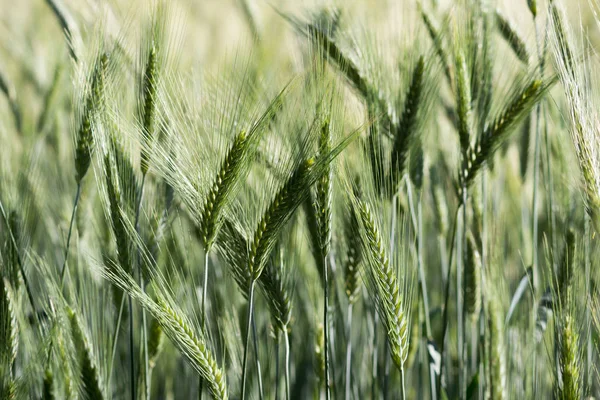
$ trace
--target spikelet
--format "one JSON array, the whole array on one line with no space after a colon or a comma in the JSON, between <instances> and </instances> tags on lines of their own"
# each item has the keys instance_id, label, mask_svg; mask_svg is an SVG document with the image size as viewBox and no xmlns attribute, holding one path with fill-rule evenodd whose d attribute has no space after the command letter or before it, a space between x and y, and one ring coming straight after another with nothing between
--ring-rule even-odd
<instances>
[{"instance_id":1,"label":"spikelet","mask_svg":"<svg viewBox=\"0 0 600 400\"><path fill-rule=\"evenodd\" d=\"M121 203L122 194L120 185L111 157L107 154L105 158L104 166L106 175L106 181L109 204L111 222L114 235L116 240L118 257L120 265L126 270L131 272L132 266L128 235Z\"/></svg>"},{"instance_id":2,"label":"spikelet","mask_svg":"<svg viewBox=\"0 0 600 400\"><path fill-rule=\"evenodd\" d=\"M327 164L323 172L321 177L317 180L316 189L315 205L319 231L319 245L322 257L326 257L330 253L331 241L332 210L333 188L333 169L331 164ZM326 119L321 128L321 133L319 136L319 154L325 156L330 153L332 137L330 122Z\"/></svg>"},{"instance_id":3,"label":"spikelet","mask_svg":"<svg viewBox=\"0 0 600 400\"><path fill-rule=\"evenodd\" d=\"M46 369L44 375L42 394L42 400L52 400L55 398L54 393L54 377L52 372L50 369Z\"/></svg>"},{"instance_id":4,"label":"spikelet","mask_svg":"<svg viewBox=\"0 0 600 400\"><path fill-rule=\"evenodd\" d=\"M560 317L560 327L557 334L559 369L561 378L557 388L556 398L562 400L574 400L582 398L581 374L580 355L579 356L577 326L574 318L569 310L565 310Z\"/></svg>"},{"instance_id":5,"label":"spikelet","mask_svg":"<svg viewBox=\"0 0 600 400\"><path fill-rule=\"evenodd\" d=\"M275 260L271 260L265 268L259 280L259 286L265 295L274 324L275 329L282 331L287 329L291 318L292 309L291 296L289 292L285 278L282 273L283 265L279 265Z\"/></svg>"},{"instance_id":6,"label":"spikelet","mask_svg":"<svg viewBox=\"0 0 600 400\"><path fill-rule=\"evenodd\" d=\"M220 211L224 206L227 199L231 192L244 164L247 160L245 156L247 151L248 139L246 132L242 131L236 137L230 149L227 153L216 176L211 188L208 193L201 214L201 238L204 244L205 251L209 251L211 248L221 223L222 217Z\"/></svg>"},{"instance_id":7,"label":"spikelet","mask_svg":"<svg viewBox=\"0 0 600 400\"><path fill-rule=\"evenodd\" d=\"M424 89L425 81L425 62L422 55L418 60L413 70L410 84L406 96L402 113L398 125L394 130L394 141L392 153L392 190L396 190L399 183L399 179L406 168L406 162L409 150L414 138L421 132L418 132L423 114L422 110L424 98L427 94Z\"/></svg>"},{"instance_id":8,"label":"spikelet","mask_svg":"<svg viewBox=\"0 0 600 400\"><path fill-rule=\"evenodd\" d=\"M558 278L558 295L560 311L557 316L557 324L555 328L555 338L558 348L558 368L560 372L560 378L556 385L557 399L564 400L581 399L582 393L580 370L580 358L578 340L577 326L573 301L573 288L575 272L575 233L569 229L566 236L566 244Z\"/></svg>"},{"instance_id":9,"label":"spikelet","mask_svg":"<svg viewBox=\"0 0 600 400\"><path fill-rule=\"evenodd\" d=\"M307 197L307 191L306 184L310 182L311 170L315 163L314 159L309 159L299 165L293 174L284 185L277 193L263 214L253 235L250 247L249 260L249 268L254 280L259 277L276 242L279 233L287 221L290 219L293 212L299 205L298 199L302 200Z\"/></svg>"},{"instance_id":10,"label":"spikelet","mask_svg":"<svg viewBox=\"0 0 600 400\"><path fill-rule=\"evenodd\" d=\"M105 398L103 384L91 343L87 334L76 312L69 308L67 311L71 327L71 333L79 364L82 389L85 398L92 400L100 400Z\"/></svg>"},{"instance_id":11,"label":"spikelet","mask_svg":"<svg viewBox=\"0 0 600 400\"><path fill-rule=\"evenodd\" d=\"M479 252L477 243L470 230L467 237L467 248L463 280L464 300L464 311L471 319L476 320L479 316L481 305L481 274L482 266L481 257Z\"/></svg>"},{"instance_id":12,"label":"spikelet","mask_svg":"<svg viewBox=\"0 0 600 400\"><path fill-rule=\"evenodd\" d=\"M361 282L360 277L360 270L363 254L362 243L360 239L359 222L355 213L351 211L345 220L345 233L347 250L344 265L344 282L345 292L350 303L355 303L358 299L360 295Z\"/></svg>"},{"instance_id":13,"label":"spikelet","mask_svg":"<svg viewBox=\"0 0 600 400\"><path fill-rule=\"evenodd\" d=\"M459 51L456 57L456 98L458 122L458 132L462 157L466 157L466 152L470 146L471 136L471 98L470 77L469 77L467 65L463 52Z\"/></svg>"},{"instance_id":14,"label":"spikelet","mask_svg":"<svg viewBox=\"0 0 600 400\"><path fill-rule=\"evenodd\" d=\"M140 165L143 176L147 173L149 165L148 142L154 137L155 131L157 107L158 85L159 73L158 66L156 42L151 40L150 48L148 52L147 59L144 71L142 88L143 98L143 112L142 119L143 139L147 142L141 149L141 157Z\"/></svg>"},{"instance_id":15,"label":"spikelet","mask_svg":"<svg viewBox=\"0 0 600 400\"><path fill-rule=\"evenodd\" d=\"M91 82L90 90L85 101L83 112L76 138L75 164L76 170L76 182L80 183L83 178L86 174L90 165L94 139L94 131L98 122L98 116L102 112L104 104L105 77L108 67L108 54L104 53L99 56L95 64Z\"/></svg>"}]
</instances>

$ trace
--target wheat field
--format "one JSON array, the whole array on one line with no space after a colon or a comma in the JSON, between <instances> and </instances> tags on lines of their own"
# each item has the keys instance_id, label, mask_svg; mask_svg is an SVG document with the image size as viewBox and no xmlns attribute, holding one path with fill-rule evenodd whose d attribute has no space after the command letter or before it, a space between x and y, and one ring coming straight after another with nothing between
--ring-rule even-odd
<instances>
[{"instance_id":1,"label":"wheat field","mask_svg":"<svg viewBox=\"0 0 600 400\"><path fill-rule=\"evenodd\" d=\"M0 2L0 400L27 399L436 399L591 399L600 397L600 245L600 21L600 2L561 0L353 1L221 0L44 0L16 2Z\"/></svg>"}]
</instances>

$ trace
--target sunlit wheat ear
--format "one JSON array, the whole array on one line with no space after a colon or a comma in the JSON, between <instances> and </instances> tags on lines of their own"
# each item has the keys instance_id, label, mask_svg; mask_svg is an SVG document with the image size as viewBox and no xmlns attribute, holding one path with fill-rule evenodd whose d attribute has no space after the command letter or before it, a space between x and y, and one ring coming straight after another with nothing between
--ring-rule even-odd
<instances>
[{"instance_id":1,"label":"sunlit wheat ear","mask_svg":"<svg viewBox=\"0 0 600 400\"><path fill-rule=\"evenodd\" d=\"M92 400L98 400L106 398L104 391L102 378L98 368L98 361L94 353L92 344L88 334L79 317L74 310L68 308L67 312L70 323L73 343L77 356L82 389L85 398Z\"/></svg>"},{"instance_id":2,"label":"sunlit wheat ear","mask_svg":"<svg viewBox=\"0 0 600 400\"><path fill-rule=\"evenodd\" d=\"M504 328L504 314L499 301L494 294L490 294L487 298L486 310L487 312L487 344L489 355L488 377L487 379L489 395L491 399L502 400L508 398L507 388L505 335Z\"/></svg>"},{"instance_id":3,"label":"sunlit wheat ear","mask_svg":"<svg viewBox=\"0 0 600 400\"><path fill-rule=\"evenodd\" d=\"M365 201L356 198L355 205L357 215L361 223L361 235L364 245L368 265L365 269L365 281L370 294L374 299L378 313L385 327L393 361L400 370L404 369L404 364L408 355L409 339L409 312L406 307L406 294L404 289L398 281L395 270L390 264L386 249L380 231L369 207Z\"/></svg>"},{"instance_id":4,"label":"sunlit wheat ear","mask_svg":"<svg viewBox=\"0 0 600 400\"><path fill-rule=\"evenodd\" d=\"M105 101L105 76L107 72L109 60L107 53L102 53L95 62L93 73L89 79L91 82L88 93L86 95L83 111L76 137L75 163L76 175L76 180L79 184L87 172L91 162L91 154L93 149L95 130L99 121L99 116L103 110Z\"/></svg>"},{"instance_id":5,"label":"sunlit wheat ear","mask_svg":"<svg viewBox=\"0 0 600 400\"><path fill-rule=\"evenodd\" d=\"M563 400L580 399L582 394L581 365L581 356L578 343L579 339L574 298L576 244L574 231L570 230L566 236L566 243L557 279L558 300L555 330L555 339L558 349L558 369L560 373L555 386L556 398Z\"/></svg>"},{"instance_id":6,"label":"sunlit wheat ear","mask_svg":"<svg viewBox=\"0 0 600 400\"><path fill-rule=\"evenodd\" d=\"M559 324L560 328L557 329L558 356L559 362L560 380L557 385L556 393L557 399L564 400L571 400L580 399L582 395L581 374L581 363L578 340L579 340L578 328L574 317L571 310L563 310L565 313L559 316Z\"/></svg>"},{"instance_id":7,"label":"sunlit wheat ear","mask_svg":"<svg viewBox=\"0 0 600 400\"><path fill-rule=\"evenodd\" d=\"M161 326L164 333L181 353L195 371L201 375L213 399L228 399L225 375L218 365L214 356L209 348L201 331L196 330L185 315L175 307L173 301L165 291L167 287L159 276L155 277L154 291L157 300L153 300L123 268L117 265L100 269L105 278L106 278L126 292L130 296L141 304L147 311L151 313Z\"/></svg>"},{"instance_id":8,"label":"sunlit wheat ear","mask_svg":"<svg viewBox=\"0 0 600 400\"><path fill-rule=\"evenodd\" d=\"M456 78L456 85L455 90L456 106L458 121L458 133L462 157L466 157L466 153L471 144L471 94L470 79L466 60L463 52L459 50L455 60Z\"/></svg>"},{"instance_id":9,"label":"sunlit wheat ear","mask_svg":"<svg viewBox=\"0 0 600 400\"><path fill-rule=\"evenodd\" d=\"M528 64L529 60L529 53L525 41L521 37L516 28L499 10L495 11L496 24L500 33L516 55L524 64Z\"/></svg>"},{"instance_id":10,"label":"sunlit wheat ear","mask_svg":"<svg viewBox=\"0 0 600 400\"><path fill-rule=\"evenodd\" d=\"M481 257L479 252L477 242L469 230L467 238L467 248L464 272L463 280L464 300L464 306L465 312L471 319L475 320L479 317L479 313L481 308L481 280L482 266Z\"/></svg>"},{"instance_id":11,"label":"sunlit wheat ear","mask_svg":"<svg viewBox=\"0 0 600 400\"><path fill-rule=\"evenodd\" d=\"M319 230L319 236L320 248L322 256L329 254L331 243L332 217L333 181L333 166L327 163L321 177L317 180L315 205L317 213L317 218ZM330 121L326 120L323 124L319 138L319 154L325 156L331 151L332 141L332 135Z\"/></svg>"},{"instance_id":12,"label":"sunlit wheat ear","mask_svg":"<svg viewBox=\"0 0 600 400\"><path fill-rule=\"evenodd\" d=\"M471 185L485 163L491 160L494 154L513 132L518 125L544 96L556 81L555 77L547 80L530 79L524 87L515 92L513 96L503 106L497 116L492 120L473 146L470 147L467 153L467 164L463 178L467 186Z\"/></svg>"}]
</instances>

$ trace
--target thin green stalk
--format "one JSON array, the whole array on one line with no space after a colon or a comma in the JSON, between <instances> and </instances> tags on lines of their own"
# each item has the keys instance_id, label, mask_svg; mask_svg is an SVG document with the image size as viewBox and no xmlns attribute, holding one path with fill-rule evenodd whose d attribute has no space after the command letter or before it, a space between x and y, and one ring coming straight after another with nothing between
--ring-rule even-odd
<instances>
[{"instance_id":1,"label":"thin green stalk","mask_svg":"<svg viewBox=\"0 0 600 400\"><path fill-rule=\"evenodd\" d=\"M206 332L206 309L207 287L208 278L209 258L209 251L205 250L204 268L203 279L202 293L201 316L201 326L203 331ZM199 380L199 389L198 398L201 400L203 393L203 379L200 375Z\"/></svg>"},{"instance_id":2,"label":"thin green stalk","mask_svg":"<svg viewBox=\"0 0 600 400\"><path fill-rule=\"evenodd\" d=\"M285 366L284 364L285 372L285 376L286 396L286 400L291 400L290 389L290 350L289 335L287 326L285 326L283 332L284 336L285 348Z\"/></svg>"},{"instance_id":3,"label":"thin green stalk","mask_svg":"<svg viewBox=\"0 0 600 400\"><path fill-rule=\"evenodd\" d=\"M446 280L444 299L444 306L442 310L442 331L440 349L441 360L440 367L440 373L437 382L437 392L440 394L442 378L444 370L444 354L448 321L448 311L450 288L452 266L452 262L454 250L454 245L457 227L457 221L461 205L459 204L456 210L452 226L452 234L450 244L450 252Z\"/></svg>"},{"instance_id":4,"label":"thin green stalk","mask_svg":"<svg viewBox=\"0 0 600 400\"><path fill-rule=\"evenodd\" d=\"M405 377L405 372L403 367L401 370L400 368L401 382L401 398L402 400L406 400L406 396Z\"/></svg>"},{"instance_id":5,"label":"thin green stalk","mask_svg":"<svg viewBox=\"0 0 600 400\"><path fill-rule=\"evenodd\" d=\"M252 328L252 324L253 308L254 299L255 279L252 279L250 283L248 301L248 310L247 327L244 350L242 368L241 400L245 400L246 381L247 363L247 358L251 332Z\"/></svg>"},{"instance_id":6,"label":"thin green stalk","mask_svg":"<svg viewBox=\"0 0 600 400\"><path fill-rule=\"evenodd\" d=\"M417 257L420 291L422 301L427 339L432 339L432 334L429 311L428 292L423 261L423 240L424 236L423 232L422 209L422 202L420 197L417 203L416 220L413 220L414 227L417 233ZM415 215L414 206L414 201L412 191L412 186L409 180L407 180L407 189L409 205L412 214ZM433 394L435 391L434 383L435 381L435 374L431 367L431 363L427 362L427 367L431 385L430 389Z\"/></svg>"},{"instance_id":7,"label":"thin green stalk","mask_svg":"<svg viewBox=\"0 0 600 400\"><path fill-rule=\"evenodd\" d=\"M586 297L585 318L586 333L587 337L586 341L585 370L585 385L586 393L592 393L593 383L593 367L592 363L593 351L593 347L591 329L591 323L590 306L588 302L592 295L590 286L591 278L591 246L590 217L588 213L585 213L584 240L584 257L585 279L585 293Z\"/></svg>"},{"instance_id":8,"label":"thin green stalk","mask_svg":"<svg viewBox=\"0 0 600 400\"><path fill-rule=\"evenodd\" d=\"M377 328L379 324L379 317L373 304L373 311L374 315L373 320L373 329L372 352L372 379L371 398L374 399L376 398L376 391L378 380L377 381L378 373L377 375L378 363L378 332Z\"/></svg>"},{"instance_id":9,"label":"thin green stalk","mask_svg":"<svg viewBox=\"0 0 600 400\"><path fill-rule=\"evenodd\" d=\"M134 333L133 312L133 308L132 299L130 295L128 297L129 327L129 365L131 381L130 383L131 391L131 400L137 400L136 391L136 385L135 362L135 356Z\"/></svg>"},{"instance_id":10,"label":"thin green stalk","mask_svg":"<svg viewBox=\"0 0 600 400\"><path fill-rule=\"evenodd\" d=\"M347 310L347 337L346 360L345 383L345 400L350 400L351 388L351 365L352 342L351 338L352 330L352 323L353 303L349 302Z\"/></svg>"},{"instance_id":11,"label":"thin green stalk","mask_svg":"<svg viewBox=\"0 0 600 400\"><path fill-rule=\"evenodd\" d=\"M206 309L207 287L208 278L209 258L209 252L207 249L205 252L204 268L203 281L202 295L201 314L201 321L202 329L205 330L206 328Z\"/></svg>"},{"instance_id":12,"label":"thin green stalk","mask_svg":"<svg viewBox=\"0 0 600 400\"><path fill-rule=\"evenodd\" d=\"M111 387L110 382L112 378L112 374L114 363L115 356L117 351L118 340L118 336L122 319L124 305L125 301L125 297L121 297L121 304L119 310L117 321L113 335L113 344L111 353L111 357L109 367L108 377L109 377L108 387Z\"/></svg>"},{"instance_id":13,"label":"thin green stalk","mask_svg":"<svg viewBox=\"0 0 600 400\"><path fill-rule=\"evenodd\" d=\"M280 353L279 344L280 338L278 334L276 332L274 341L275 343L275 394L274 396L275 400L279 400L279 392L280 370Z\"/></svg>"},{"instance_id":14,"label":"thin green stalk","mask_svg":"<svg viewBox=\"0 0 600 400\"><path fill-rule=\"evenodd\" d=\"M141 311L142 315L141 344L142 351L144 362L144 369L143 380L145 399L149 400L150 396L150 390L148 378L149 374L148 342L147 335L147 325L146 310L142 307ZM140 234L139 220L141 211L146 177L146 173L143 173L140 189L140 195L136 209L135 222L135 229L137 234ZM141 265L141 258L140 249L138 248L137 256L138 272L140 285L144 294L146 291L146 285Z\"/></svg>"},{"instance_id":15,"label":"thin green stalk","mask_svg":"<svg viewBox=\"0 0 600 400\"><path fill-rule=\"evenodd\" d=\"M256 365L258 378L259 390L259 399L262 400L263 398L263 388L261 368L260 364L258 346L256 328L256 320L253 315L252 322L252 334ZM254 313L254 310L251 311Z\"/></svg>"},{"instance_id":16,"label":"thin green stalk","mask_svg":"<svg viewBox=\"0 0 600 400\"><path fill-rule=\"evenodd\" d=\"M462 227L460 240L458 241L459 251L458 249L459 258L457 261L457 305L456 303L457 313L458 341L459 369L459 398L466 398L467 375L468 375L465 361L466 355L465 343L466 343L465 327L463 297L463 290L462 283L464 271L464 264L466 248L467 212L467 187L465 184L462 191Z\"/></svg>"},{"instance_id":17,"label":"thin green stalk","mask_svg":"<svg viewBox=\"0 0 600 400\"><path fill-rule=\"evenodd\" d=\"M326 400L330 400L330 391L329 368L329 334L328 313L329 303L328 298L329 292L328 288L329 284L328 277L328 267L327 256L325 256L323 260L323 267L324 300L323 318L324 330L324 346L325 368L325 386Z\"/></svg>"},{"instance_id":18,"label":"thin green stalk","mask_svg":"<svg viewBox=\"0 0 600 400\"><path fill-rule=\"evenodd\" d=\"M71 216L67 238L65 248L63 264L61 268L60 277L61 288L63 287L65 272L66 272L68 256L70 246L70 242L76 214L78 203L80 198L81 190L81 180L77 184L76 193L72 211Z\"/></svg>"}]
</instances>

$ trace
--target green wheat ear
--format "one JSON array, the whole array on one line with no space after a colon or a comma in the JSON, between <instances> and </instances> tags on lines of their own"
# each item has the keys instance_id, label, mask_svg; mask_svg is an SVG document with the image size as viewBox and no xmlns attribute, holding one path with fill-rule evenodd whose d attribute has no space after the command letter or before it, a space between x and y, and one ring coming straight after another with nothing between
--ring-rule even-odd
<instances>
[{"instance_id":1,"label":"green wheat ear","mask_svg":"<svg viewBox=\"0 0 600 400\"><path fill-rule=\"evenodd\" d=\"M82 117L76 139L75 165L76 169L76 182L80 183L88 171L91 161L91 157L94 141L94 133L98 119L99 114L102 112L105 100L104 98L105 86L105 77L108 67L109 58L107 53L103 53L96 62L91 80L91 85L90 90L85 101Z\"/></svg>"},{"instance_id":2,"label":"green wheat ear","mask_svg":"<svg viewBox=\"0 0 600 400\"><path fill-rule=\"evenodd\" d=\"M42 392L42 400L52 400L55 398L54 393L54 377L52 372L50 369L46 369L44 375L43 385Z\"/></svg>"},{"instance_id":3,"label":"green wheat ear","mask_svg":"<svg viewBox=\"0 0 600 400\"><path fill-rule=\"evenodd\" d=\"M149 156L148 152L149 142L153 138L155 129L156 121L158 86L159 73L158 68L157 52L155 43L153 39L149 52L145 67L143 81L143 114L142 119L143 127L143 138L146 143L141 150L141 169L143 176L147 173L149 165Z\"/></svg>"},{"instance_id":4,"label":"green wheat ear","mask_svg":"<svg viewBox=\"0 0 600 400\"><path fill-rule=\"evenodd\" d=\"M298 199L304 200L307 197L311 179L313 166L315 163L314 159L310 158L299 165L291 176L277 193L263 214L252 237L250 247L248 268L254 280L259 278L278 237L286 222L290 219L293 212L299 204Z\"/></svg>"},{"instance_id":5,"label":"green wheat ear","mask_svg":"<svg viewBox=\"0 0 600 400\"><path fill-rule=\"evenodd\" d=\"M71 331L73 342L79 363L81 382L84 397L90 400L101 400L105 398L101 376L98 368L97 363L90 340L76 312L68 307L67 312L71 327Z\"/></svg>"},{"instance_id":6,"label":"green wheat ear","mask_svg":"<svg viewBox=\"0 0 600 400\"><path fill-rule=\"evenodd\" d=\"M470 146L471 136L471 94L470 79L466 60L462 51L459 51L456 57L456 105L458 121L458 131L461 153L465 158L467 150Z\"/></svg>"},{"instance_id":7,"label":"green wheat ear","mask_svg":"<svg viewBox=\"0 0 600 400\"><path fill-rule=\"evenodd\" d=\"M378 227L367 204L360 199L356 199L356 211L361 222L363 232L362 235L366 252L370 267L366 269L366 282L371 294L375 298L377 310L386 329L391 354L392 358L398 369L402 370L408 355L409 341L409 316L405 307L403 290L400 286L396 276L395 269L390 266L389 259Z\"/></svg>"},{"instance_id":8,"label":"green wheat ear","mask_svg":"<svg viewBox=\"0 0 600 400\"><path fill-rule=\"evenodd\" d=\"M325 167L321 178L317 180L315 205L319 231L319 241L322 258L329 253L331 247L332 213L333 185L333 170L332 166L329 162ZM319 138L319 154L325 156L331 151L331 147L332 137L330 124L327 119L323 124Z\"/></svg>"},{"instance_id":9,"label":"green wheat ear","mask_svg":"<svg viewBox=\"0 0 600 400\"><path fill-rule=\"evenodd\" d=\"M132 268L128 234L122 208L122 195L120 183L118 180L114 165L109 154L106 154L104 162L104 167L106 175L106 182L109 205L109 209L113 232L115 236L117 248L118 259L121 266L130 273Z\"/></svg>"},{"instance_id":10,"label":"green wheat ear","mask_svg":"<svg viewBox=\"0 0 600 400\"><path fill-rule=\"evenodd\" d=\"M418 129L420 126L419 118L422 117L421 109L423 106L424 97L426 94L424 89L425 81L425 64L424 57L421 56L414 67L405 100L402 113L394 133L394 139L392 153L392 190L396 190L403 172L405 171L408 152L415 136L419 134Z\"/></svg>"},{"instance_id":11,"label":"green wheat ear","mask_svg":"<svg viewBox=\"0 0 600 400\"><path fill-rule=\"evenodd\" d=\"M552 78L546 81L535 79L531 80L521 91L517 92L506 104L500 113L496 116L478 139L475 145L469 148L467 155L467 164L464 173L464 178L467 186L471 185L485 163L491 161L492 157L502 144L504 144L510 135L518 125L529 113L533 108L544 96L556 81L556 78Z\"/></svg>"},{"instance_id":12,"label":"green wheat ear","mask_svg":"<svg viewBox=\"0 0 600 400\"><path fill-rule=\"evenodd\" d=\"M284 98L291 84L287 84L278 94L267 107L264 113L253 124L249 131L242 130L235 138L230 148L227 152L215 176L202 208L200 220L200 228L201 238L206 251L210 250L224 221L223 214L224 209L241 185L241 181L245 178L252 162L252 158L258 142L267 129L268 125L273 119L282 106Z\"/></svg>"},{"instance_id":13,"label":"green wheat ear","mask_svg":"<svg viewBox=\"0 0 600 400\"><path fill-rule=\"evenodd\" d=\"M217 234L218 229L221 222L221 211L244 165L248 161L245 156L248 143L248 137L245 131L241 131L235 138L233 143L230 149L227 153L208 193L201 214L201 220L200 225L201 237L206 251L210 250Z\"/></svg>"},{"instance_id":14,"label":"green wheat ear","mask_svg":"<svg viewBox=\"0 0 600 400\"><path fill-rule=\"evenodd\" d=\"M344 282L345 292L350 303L355 303L358 299L360 295L360 287L361 283L360 276L360 270L363 254L362 243L360 239L360 226L355 212L350 212L346 219L344 233L345 233L347 250L346 255L346 259L344 263Z\"/></svg>"},{"instance_id":15,"label":"green wheat ear","mask_svg":"<svg viewBox=\"0 0 600 400\"><path fill-rule=\"evenodd\" d=\"M291 319L292 307L291 293L288 290L282 270L283 266L277 266L275 259L280 257L273 257L268 263L263 272L258 282L266 298L275 328L278 331L289 330L288 326Z\"/></svg>"},{"instance_id":16,"label":"green wheat ear","mask_svg":"<svg viewBox=\"0 0 600 400\"><path fill-rule=\"evenodd\" d=\"M560 323L560 328L557 335L559 367L561 380L557 386L557 399L564 400L573 400L580 399L583 393L581 385L580 358L579 351L577 327L574 317L570 310L562 310L566 312L559 317Z\"/></svg>"},{"instance_id":17,"label":"green wheat ear","mask_svg":"<svg viewBox=\"0 0 600 400\"><path fill-rule=\"evenodd\" d=\"M479 317L479 313L481 308L481 284L482 262L477 243L472 233L469 230L467 238L467 248L463 280L464 302L464 308L465 312L471 319L475 320Z\"/></svg>"}]
</instances>

